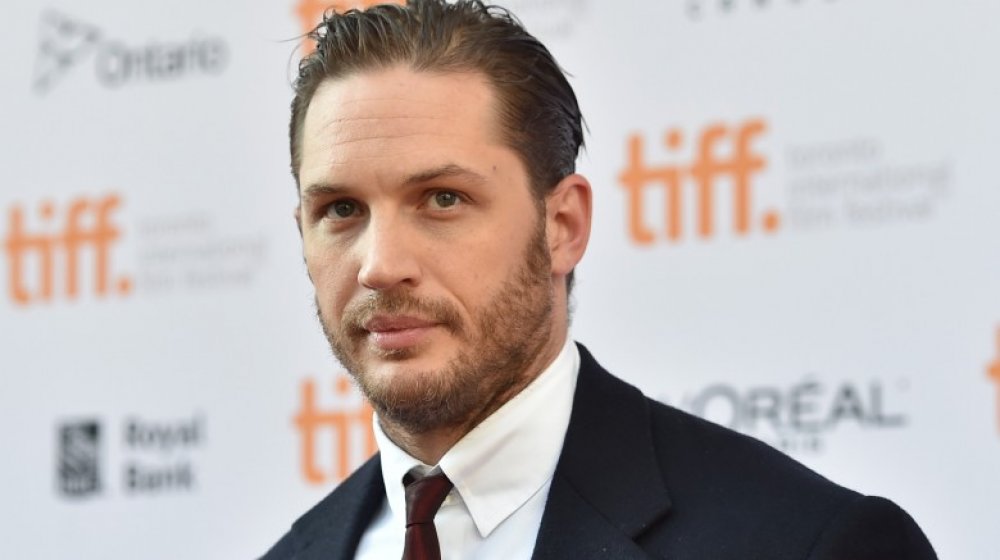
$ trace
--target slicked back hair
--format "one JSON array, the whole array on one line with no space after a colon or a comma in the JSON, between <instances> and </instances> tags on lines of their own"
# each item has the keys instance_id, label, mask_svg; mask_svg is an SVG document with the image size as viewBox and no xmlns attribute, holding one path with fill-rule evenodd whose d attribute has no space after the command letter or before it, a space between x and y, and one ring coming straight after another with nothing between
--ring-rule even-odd
<instances>
[{"instance_id":1,"label":"slicked back hair","mask_svg":"<svg viewBox=\"0 0 1000 560\"><path fill-rule=\"evenodd\" d=\"M327 80L404 65L418 72L478 72L485 75L497 98L499 127L503 142L518 154L527 169L535 195L539 201L563 178L575 171L575 161L583 142L582 118L576 97L563 72L545 46L526 31L517 19L505 9L485 4L480 0L458 0L452 4L441 0L409 0L405 6L386 4L339 14L328 10L321 23L307 36L316 41L317 49L300 61L289 131L292 172L298 185L301 162L302 129L309 103L320 84Z\"/></svg>"}]
</instances>

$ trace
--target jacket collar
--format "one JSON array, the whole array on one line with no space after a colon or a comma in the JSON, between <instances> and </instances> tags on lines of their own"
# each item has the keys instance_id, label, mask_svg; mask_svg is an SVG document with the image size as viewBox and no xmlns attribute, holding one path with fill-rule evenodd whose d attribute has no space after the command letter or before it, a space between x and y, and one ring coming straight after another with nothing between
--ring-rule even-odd
<instances>
[{"instance_id":1,"label":"jacket collar","mask_svg":"<svg viewBox=\"0 0 1000 560\"><path fill-rule=\"evenodd\" d=\"M381 472L380 456L376 454L339 486L332 494L294 524L292 528L296 545L294 560L347 560L352 558L364 532L369 525L385 499L385 490Z\"/></svg>"},{"instance_id":2,"label":"jacket collar","mask_svg":"<svg viewBox=\"0 0 1000 560\"><path fill-rule=\"evenodd\" d=\"M615 378L601 367L584 347L580 345L581 364L571 418L558 465L556 469L533 556L534 560L554 558L647 558L635 541L644 532L664 519L670 508L670 501L653 446L649 405L639 390Z\"/></svg>"}]
</instances>

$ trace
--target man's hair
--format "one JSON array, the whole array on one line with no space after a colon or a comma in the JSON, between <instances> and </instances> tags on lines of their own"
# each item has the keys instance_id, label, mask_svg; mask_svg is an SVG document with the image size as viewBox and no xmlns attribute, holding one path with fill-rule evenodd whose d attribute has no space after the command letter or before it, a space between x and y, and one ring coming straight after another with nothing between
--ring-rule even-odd
<instances>
[{"instance_id":1,"label":"man's hair","mask_svg":"<svg viewBox=\"0 0 1000 560\"><path fill-rule=\"evenodd\" d=\"M575 171L575 161L583 142L582 118L576 97L563 72L545 46L526 31L517 19L504 8L484 4L479 0L459 0L452 4L439 0L408 0L406 6L386 4L339 14L328 10L321 23L307 35L317 43L317 49L300 61L289 132L292 171L298 184L303 124L310 101L321 82L367 71L375 71L403 64L417 71L440 72L479 72L486 76L497 97L499 123L503 142L519 155L527 169L536 195L543 196L563 178Z\"/></svg>"},{"instance_id":2,"label":"man's hair","mask_svg":"<svg viewBox=\"0 0 1000 560\"><path fill-rule=\"evenodd\" d=\"M507 9L485 4L480 0L457 0L454 4L441 0L408 0L406 6L378 5L363 11L350 10L342 14L328 11L319 25L307 35L317 43L316 50L302 59L294 88L289 135L292 172L298 185L301 160L302 130L308 106L317 88L326 80L403 65L416 71L439 72L477 72L485 75L496 96L498 121L502 141L519 155L528 172L532 188L538 202L563 178L575 171L575 162L583 142L582 117L575 94L558 64L545 46L527 31ZM568 291L572 284L572 271L567 280Z\"/></svg>"}]
</instances>

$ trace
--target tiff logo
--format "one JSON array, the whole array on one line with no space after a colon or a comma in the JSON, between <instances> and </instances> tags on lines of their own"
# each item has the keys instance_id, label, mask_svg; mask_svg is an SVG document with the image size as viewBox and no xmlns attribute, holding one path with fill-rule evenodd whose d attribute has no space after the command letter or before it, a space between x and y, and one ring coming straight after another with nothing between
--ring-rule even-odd
<instances>
[{"instance_id":1,"label":"tiff logo","mask_svg":"<svg viewBox=\"0 0 1000 560\"><path fill-rule=\"evenodd\" d=\"M995 361L987 366L987 374L993 382L997 384L997 419L998 431L1000 431L1000 327L998 327L996 335L997 357Z\"/></svg>"},{"instance_id":2,"label":"tiff logo","mask_svg":"<svg viewBox=\"0 0 1000 560\"><path fill-rule=\"evenodd\" d=\"M62 230L49 233L31 233L27 229L24 209L16 205L9 210L7 231L3 244L8 264L8 294L15 303L24 306L36 301L51 301L56 292L56 256L61 256L63 279L59 286L61 294L72 301L80 293L80 261L85 249L89 249L93 259L93 291L98 296L106 296L112 290L110 257L111 247L121 238L121 232L111 221L112 214L121 205L121 199L115 194L94 200L79 198L70 202L64 216ZM43 201L38 210L38 217L42 225L47 227L57 220L56 206L50 201ZM116 280L114 287L119 295L131 292L131 280L125 276ZM38 267L28 267L33 260Z\"/></svg>"},{"instance_id":3,"label":"tiff logo","mask_svg":"<svg viewBox=\"0 0 1000 560\"><path fill-rule=\"evenodd\" d=\"M101 490L99 461L100 449L100 425L94 420L61 425L58 431L58 457L57 462L58 488L63 495L74 497L83 497L97 493Z\"/></svg>"},{"instance_id":4,"label":"tiff logo","mask_svg":"<svg viewBox=\"0 0 1000 560\"><path fill-rule=\"evenodd\" d=\"M309 484L321 484L330 480L338 482L344 479L363 461L376 452L376 445L372 431L372 409L364 399L351 391L351 384L347 377L339 375L334 383L333 407L321 410L317 407L316 384L312 379L304 380L301 387L301 409L293 420L301 436L301 467L303 476ZM333 467L325 472L317 460L318 432L322 429L327 430L333 444ZM352 447L361 447L361 461L352 461Z\"/></svg>"},{"instance_id":5,"label":"tiff logo","mask_svg":"<svg viewBox=\"0 0 1000 560\"><path fill-rule=\"evenodd\" d=\"M728 179L732 188L732 231L741 236L748 234L753 226L752 207L753 177L767 167L767 159L753 148L753 142L767 131L766 123L760 119L751 119L734 127L718 124L709 125L696 136L693 163L650 165L645 162L645 139L637 134L630 135L627 144L627 163L619 178L628 198L628 227L631 240L640 245L650 245L660 235L672 243L681 240L685 232L685 210L693 210L698 236L711 239L716 233L716 221L718 210L717 193L719 180ZM654 228L645 222L647 201L646 194L649 187L665 188L665 203L662 226ZM674 128L668 130L662 140L668 151L675 153L685 148L685 137L682 130ZM780 227L780 215L774 211L768 211L763 214L760 225L765 232L772 233ZM685 187L688 183L693 186L694 201L688 201ZM730 148L720 154L720 146Z\"/></svg>"}]
</instances>

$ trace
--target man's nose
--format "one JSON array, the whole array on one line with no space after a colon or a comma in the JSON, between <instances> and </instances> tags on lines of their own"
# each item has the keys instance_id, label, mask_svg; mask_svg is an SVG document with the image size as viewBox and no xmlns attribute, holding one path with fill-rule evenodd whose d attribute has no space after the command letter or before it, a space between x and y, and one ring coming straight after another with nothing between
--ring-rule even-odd
<instances>
[{"instance_id":1,"label":"man's nose","mask_svg":"<svg viewBox=\"0 0 1000 560\"><path fill-rule=\"evenodd\" d=\"M409 231L404 222L398 216L388 217L372 218L360 244L361 264L358 275L359 284L371 290L387 290L402 284L412 287L419 283L420 273L419 261L412 248L415 240L414 232Z\"/></svg>"}]
</instances>

